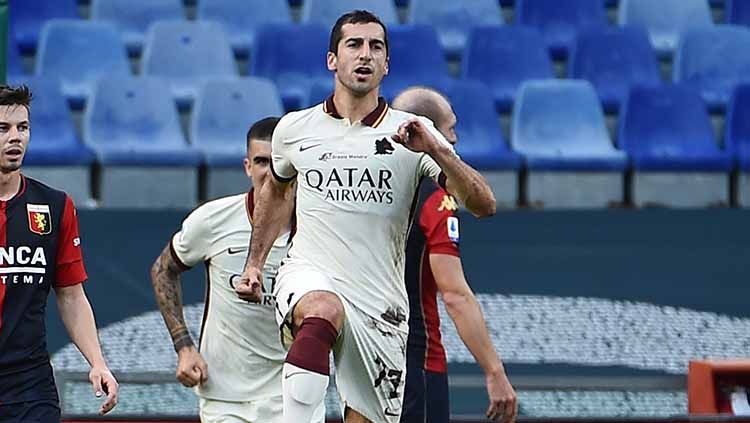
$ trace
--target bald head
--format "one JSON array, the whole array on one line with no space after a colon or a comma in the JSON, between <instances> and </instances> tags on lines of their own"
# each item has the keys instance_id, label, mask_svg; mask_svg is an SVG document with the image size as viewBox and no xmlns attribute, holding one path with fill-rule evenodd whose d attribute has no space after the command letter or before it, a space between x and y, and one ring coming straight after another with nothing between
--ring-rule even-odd
<instances>
[{"instance_id":1,"label":"bald head","mask_svg":"<svg viewBox=\"0 0 750 423\"><path fill-rule=\"evenodd\" d=\"M431 120L435 126L446 138L450 143L455 144L457 140L455 133L456 117L448 100L440 93L433 89L425 87L412 87L402 91L393 101L391 106L395 109L405 111L416 115L423 116Z\"/></svg>"}]
</instances>

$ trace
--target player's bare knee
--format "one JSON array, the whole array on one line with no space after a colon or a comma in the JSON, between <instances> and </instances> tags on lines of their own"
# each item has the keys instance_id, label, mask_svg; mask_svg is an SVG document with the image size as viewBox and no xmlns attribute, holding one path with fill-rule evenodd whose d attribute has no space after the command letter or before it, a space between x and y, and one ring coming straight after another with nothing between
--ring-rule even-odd
<instances>
[{"instance_id":1,"label":"player's bare knee","mask_svg":"<svg viewBox=\"0 0 750 423\"><path fill-rule=\"evenodd\" d=\"M340 331L343 325L345 315L343 305L340 300L335 294L325 291L312 291L305 295L299 302L295 308L294 313L294 324L298 328L304 319L310 317L316 317L324 319L330 322L336 329Z\"/></svg>"},{"instance_id":2,"label":"player's bare knee","mask_svg":"<svg viewBox=\"0 0 750 423\"><path fill-rule=\"evenodd\" d=\"M345 419L347 423L372 423L371 421L362 415L358 412L352 409L347 406L345 412Z\"/></svg>"}]
</instances>

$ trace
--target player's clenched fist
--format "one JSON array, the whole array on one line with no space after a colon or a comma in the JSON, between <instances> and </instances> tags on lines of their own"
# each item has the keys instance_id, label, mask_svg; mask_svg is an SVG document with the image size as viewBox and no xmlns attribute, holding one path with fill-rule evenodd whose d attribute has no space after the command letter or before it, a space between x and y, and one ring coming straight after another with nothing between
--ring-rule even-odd
<instances>
[{"instance_id":1,"label":"player's clenched fist","mask_svg":"<svg viewBox=\"0 0 750 423\"><path fill-rule=\"evenodd\" d=\"M250 266L252 267L247 267L241 276L239 282L234 285L235 291L240 298L246 301L256 303L260 303L262 299L262 273L260 269Z\"/></svg>"},{"instance_id":2,"label":"player's clenched fist","mask_svg":"<svg viewBox=\"0 0 750 423\"><path fill-rule=\"evenodd\" d=\"M392 136L393 141L404 146L410 150L416 152L422 152L430 154L442 145L438 140L420 120L416 118L412 118L402 123L399 127L396 134Z\"/></svg>"},{"instance_id":3,"label":"player's clenched fist","mask_svg":"<svg viewBox=\"0 0 750 423\"><path fill-rule=\"evenodd\" d=\"M204 383L208 377L208 368L207 364L196 348L192 345L181 348L178 354L178 360L176 374L177 379L186 387L192 387L200 383Z\"/></svg>"}]
</instances>

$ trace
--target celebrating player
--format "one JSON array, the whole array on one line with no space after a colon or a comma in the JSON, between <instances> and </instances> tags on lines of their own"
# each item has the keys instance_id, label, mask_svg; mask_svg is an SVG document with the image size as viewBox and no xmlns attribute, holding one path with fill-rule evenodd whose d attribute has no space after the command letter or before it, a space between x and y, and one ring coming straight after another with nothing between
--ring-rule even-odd
<instances>
[{"instance_id":1,"label":"celebrating player","mask_svg":"<svg viewBox=\"0 0 750 423\"><path fill-rule=\"evenodd\" d=\"M282 418L281 373L285 352L280 342L278 329L274 317L274 301L271 294L280 260L286 255L292 230L289 219L275 233L270 255L263 268L261 304L252 304L237 298L233 288L238 281L247 257L249 239L253 229L253 211L259 206L255 191L251 189L249 193L225 197L205 203L190 214L153 265L152 280L157 300L178 355L177 378L184 386L196 386L200 401L200 415L203 422L237 421L259 423L280 423ZM206 263L208 291L199 350L195 347L184 320L180 281L180 273L199 263ZM279 118L266 118L255 123L247 134L247 156L244 160L244 168L254 187L261 187L268 178L271 153L270 139ZM323 402L316 404L315 422L323 422L325 412Z\"/></svg>"},{"instance_id":2,"label":"celebrating player","mask_svg":"<svg viewBox=\"0 0 750 423\"><path fill-rule=\"evenodd\" d=\"M405 280L410 303L409 332L407 347L407 374L404 398L404 410L401 417L401 422L449 423L450 409L446 353L441 342L440 323L437 306L437 291L441 294L447 310L465 344L484 371L490 404L486 414L491 420L502 416L505 423L513 422L516 414L516 396L488 334L481 309L464 276L459 250L459 223L454 211L458 208L455 199L433 181L425 180L421 186L418 206L407 242ZM447 99L439 93L429 88L413 87L399 94L393 101L393 108L429 118L452 145L458 141L455 130L457 119Z\"/></svg>"},{"instance_id":3,"label":"celebrating player","mask_svg":"<svg viewBox=\"0 0 750 423\"><path fill-rule=\"evenodd\" d=\"M93 312L82 286L87 277L82 256L76 213L72 200L67 194L21 174L21 166L29 143L31 130L30 107L32 96L27 87L0 86L0 421L60 423L59 400L46 345L45 310L50 289L54 288L61 317L72 340L91 366L89 377L97 397L107 394L99 410L100 415L108 412L117 404L118 384L106 364L99 343Z\"/></svg>"}]
</instances>

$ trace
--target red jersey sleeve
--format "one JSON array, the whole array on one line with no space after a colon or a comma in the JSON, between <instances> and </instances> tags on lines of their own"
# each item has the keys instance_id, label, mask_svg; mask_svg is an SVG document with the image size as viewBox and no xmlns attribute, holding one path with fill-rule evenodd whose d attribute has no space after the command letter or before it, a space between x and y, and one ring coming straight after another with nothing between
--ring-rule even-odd
<instances>
[{"instance_id":1,"label":"red jersey sleeve","mask_svg":"<svg viewBox=\"0 0 750 423\"><path fill-rule=\"evenodd\" d=\"M69 286L84 282L87 278L87 274L84 267L81 249L78 223L76 210L71 197L66 196L58 242L56 269L56 287L62 287Z\"/></svg>"},{"instance_id":2,"label":"red jersey sleeve","mask_svg":"<svg viewBox=\"0 0 750 423\"><path fill-rule=\"evenodd\" d=\"M419 224L426 238L426 248L429 254L444 254L460 256L458 245L459 239L458 218L454 215L457 205L455 199L442 189L436 189L423 204L420 216Z\"/></svg>"}]
</instances>

